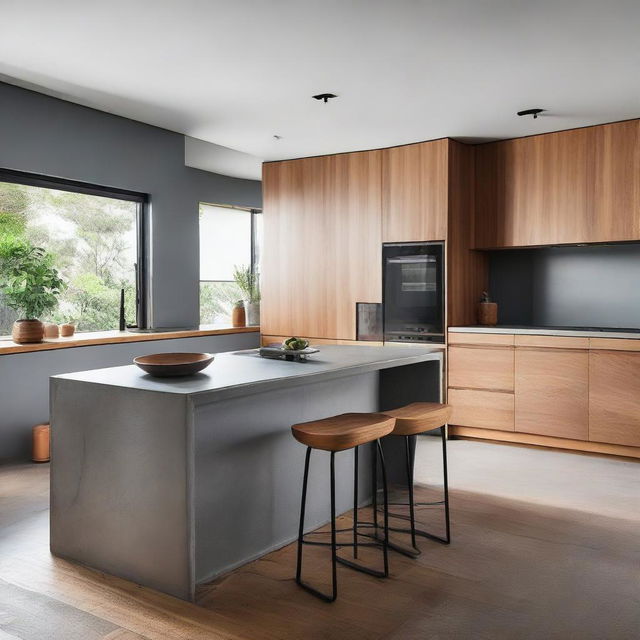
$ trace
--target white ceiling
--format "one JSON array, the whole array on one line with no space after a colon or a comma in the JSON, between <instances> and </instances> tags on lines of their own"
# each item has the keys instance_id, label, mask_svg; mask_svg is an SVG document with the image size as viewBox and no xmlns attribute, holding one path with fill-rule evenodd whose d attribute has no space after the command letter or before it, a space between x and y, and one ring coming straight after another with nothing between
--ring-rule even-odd
<instances>
[{"instance_id":1,"label":"white ceiling","mask_svg":"<svg viewBox=\"0 0 640 640\"><path fill-rule=\"evenodd\" d=\"M472 141L511 137L640 117L640 0L102 0L0 0L0 73L4 79L86 105L156 125L264 159L278 159L380 147L447 136ZM549 111L537 120L516 117L516 110L539 106ZM311 99L313 93L334 92L340 97L326 105Z\"/></svg>"}]
</instances>

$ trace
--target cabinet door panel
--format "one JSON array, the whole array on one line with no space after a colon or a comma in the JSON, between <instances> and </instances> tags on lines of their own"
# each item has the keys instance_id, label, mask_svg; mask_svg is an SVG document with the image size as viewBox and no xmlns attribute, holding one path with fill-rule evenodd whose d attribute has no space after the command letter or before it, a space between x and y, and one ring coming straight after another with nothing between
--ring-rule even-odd
<instances>
[{"instance_id":1,"label":"cabinet door panel","mask_svg":"<svg viewBox=\"0 0 640 640\"><path fill-rule=\"evenodd\" d=\"M445 240L447 235L448 183L448 139L433 141L391 148L383 150L383 242L395 242Z\"/></svg>"},{"instance_id":2,"label":"cabinet door panel","mask_svg":"<svg viewBox=\"0 0 640 640\"><path fill-rule=\"evenodd\" d=\"M640 446L640 353L624 352L591 351L589 357L590 386L589 395L589 440L599 442L633 446Z\"/></svg>"},{"instance_id":3,"label":"cabinet door panel","mask_svg":"<svg viewBox=\"0 0 640 640\"><path fill-rule=\"evenodd\" d=\"M586 242L608 242L640 239L640 119L604 125L479 145L476 152L476 247L511 247Z\"/></svg>"},{"instance_id":4,"label":"cabinet door panel","mask_svg":"<svg viewBox=\"0 0 640 640\"><path fill-rule=\"evenodd\" d=\"M505 391L514 391L514 352L512 348L494 348L451 346L448 351L448 385L451 387Z\"/></svg>"},{"instance_id":5,"label":"cabinet door panel","mask_svg":"<svg viewBox=\"0 0 640 640\"><path fill-rule=\"evenodd\" d=\"M452 407L452 415L449 424L461 426L509 431L514 431L514 395L510 393L464 389L449 389L448 396L448 402Z\"/></svg>"},{"instance_id":6,"label":"cabinet door panel","mask_svg":"<svg viewBox=\"0 0 640 640\"><path fill-rule=\"evenodd\" d=\"M275 335L305 335L315 338L355 340L355 302L381 302L381 151L372 151L264 164L263 177L264 211L264 237L261 324L263 333Z\"/></svg>"},{"instance_id":7,"label":"cabinet door panel","mask_svg":"<svg viewBox=\"0 0 640 640\"><path fill-rule=\"evenodd\" d=\"M563 351L556 349L516 349L515 358L515 431L580 440L588 440L588 404L589 372L588 351Z\"/></svg>"}]
</instances>

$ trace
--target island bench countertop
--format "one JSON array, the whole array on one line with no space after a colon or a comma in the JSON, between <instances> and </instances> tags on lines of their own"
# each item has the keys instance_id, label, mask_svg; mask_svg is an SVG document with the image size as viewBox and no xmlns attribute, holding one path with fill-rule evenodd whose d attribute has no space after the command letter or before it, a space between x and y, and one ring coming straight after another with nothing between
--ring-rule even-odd
<instances>
[{"instance_id":1,"label":"island bench countertop","mask_svg":"<svg viewBox=\"0 0 640 640\"><path fill-rule=\"evenodd\" d=\"M180 378L162 378L152 377L133 365L92 370L52 376L52 381L70 381L152 392L184 395L190 397L206 395L208 400L212 394L217 399L224 399L248 393L256 393L287 386L334 378L433 360L442 361L442 350L419 346L359 346L323 345L318 353L303 362L296 362L260 357L257 349L220 353L215 355L213 363L199 374Z\"/></svg>"}]
</instances>

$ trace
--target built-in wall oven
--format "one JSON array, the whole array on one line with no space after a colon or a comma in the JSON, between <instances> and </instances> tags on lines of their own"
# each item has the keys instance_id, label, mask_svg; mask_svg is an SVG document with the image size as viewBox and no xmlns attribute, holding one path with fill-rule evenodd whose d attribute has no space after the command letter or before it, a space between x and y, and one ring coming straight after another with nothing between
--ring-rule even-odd
<instances>
[{"instance_id":1,"label":"built-in wall oven","mask_svg":"<svg viewBox=\"0 0 640 640\"><path fill-rule=\"evenodd\" d=\"M383 329L385 341L444 343L444 242L421 242L419 243L384 243L383 248Z\"/></svg>"}]
</instances>

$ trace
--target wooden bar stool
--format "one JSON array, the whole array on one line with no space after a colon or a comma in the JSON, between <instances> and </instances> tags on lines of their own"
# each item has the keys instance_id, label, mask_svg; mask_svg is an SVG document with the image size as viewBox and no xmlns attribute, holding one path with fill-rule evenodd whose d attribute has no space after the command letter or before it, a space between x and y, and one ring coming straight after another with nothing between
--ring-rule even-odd
<instances>
[{"instance_id":1,"label":"wooden bar stool","mask_svg":"<svg viewBox=\"0 0 640 640\"><path fill-rule=\"evenodd\" d=\"M411 550L389 542L387 546L409 557L415 557L421 553L416 544L416 536L421 536L445 544L449 544L451 539L450 533L446 425L451 414L451 408L448 404L425 402L418 402L384 413L396 419L395 427L390 435L405 437L405 450L406 472L409 500L408 504L396 502L397 506L409 506L409 515L410 529L389 526L388 530L411 534ZM440 501L430 502L414 502L414 469L415 455L412 455L410 437L436 429L440 429L442 448L444 499ZM445 536L443 537L415 528L415 508L422 506L433 506L444 505L445 525ZM374 495L374 527L378 528L377 517L376 491ZM398 514L388 513L390 517L401 518L406 517ZM374 478L377 477L374 459Z\"/></svg>"},{"instance_id":2,"label":"wooden bar stool","mask_svg":"<svg viewBox=\"0 0 640 640\"><path fill-rule=\"evenodd\" d=\"M315 596L329 602L335 601L337 594L337 563L376 577L388 577L388 556L387 552L388 534L387 494L386 472L380 438L391 433L395 425L395 419L388 415L372 413L348 413L324 419L293 425L291 429L295 439L307 446L304 471L301 504L297 554L296 582ZM335 508L335 452L354 449L365 443L374 443L379 456L382 470L384 505L384 538L381 542L367 543L359 543L363 546L382 546L384 566L384 571L378 571L337 556L338 547L353 547L354 557L357 557L357 527L353 527L353 543L337 543L336 537ZM304 527L305 510L310 457L312 449L330 451L331 543L305 540ZM303 544L331 546L332 576L332 592L329 596L302 581L302 550ZM354 500L355 509L354 518L357 523L357 457L355 463ZM350 527L339 531L351 531Z\"/></svg>"}]
</instances>

